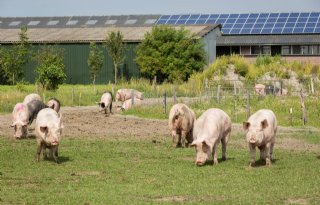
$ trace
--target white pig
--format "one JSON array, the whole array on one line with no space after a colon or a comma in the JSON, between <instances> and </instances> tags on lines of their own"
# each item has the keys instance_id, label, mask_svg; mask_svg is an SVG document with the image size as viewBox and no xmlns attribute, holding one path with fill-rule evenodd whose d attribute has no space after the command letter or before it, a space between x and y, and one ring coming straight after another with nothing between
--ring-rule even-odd
<instances>
[{"instance_id":1,"label":"white pig","mask_svg":"<svg viewBox=\"0 0 320 205\"><path fill-rule=\"evenodd\" d=\"M169 119L168 123L171 134L173 141L173 146L180 147L178 146L184 147L188 146L193 140L193 132L192 134L194 122L196 118L195 114L187 105L180 103L174 105L171 109L169 113ZM178 141L177 143L176 141L177 135L179 136Z\"/></svg>"},{"instance_id":2,"label":"white pig","mask_svg":"<svg viewBox=\"0 0 320 205\"><path fill-rule=\"evenodd\" d=\"M54 98L50 98L47 103L47 106L52 109L53 109L57 112L61 111L60 110L60 101L58 99Z\"/></svg>"},{"instance_id":3,"label":"white pig","mask_svg":"<svg viewBox=\"0 0 320 205\"><path fill-rule=\"evenodd\" d=\"M137 106L142 104L142 100L138 99L139 98L134 98L134 104L132 104L132 99L125 100L121 106L121 110L127 110L133 107L133 106Z\"/></svg>"},{"instance_id":4,"label":"white pig","mask_svg":"<svg viewBox=\"0 0 320 205\"><path fill-rule=\"evenodd\" d=\"M33 93L28 95L24 98L24 99L23 103L26 104L27 104L33 100L37 100L42 101L41 97L37 94Z\"/></svg>"},{"instance_id":5,"label":"white pig","mask_svg":"<svg viewBox=\"0 0 320 205\"><path fill-rule=\"evenodd\" d=\"M231 122L230 118L223 110L215 108L211 108L204 112L196 121L194 125L193 132L193 137L194 139L191 145L196 148L197 155L196 160L196 165L204 165L209 156L212 155L214 164L218 164L217 153L216 149L219 142L221 141L222 145L222 160L226 160L226 147L230 136L231 128Z\"/></svg>"},{"instance_id":6,"label":"white pig","mask_svg":"<svg viewBox=\"0 0 320 205\"><path fill-rule=\"evenodd\" d=\"M100 102L98 104L100 109L99 110L99 111L103 111L103 109L106 115L108 110L109 115L111 112L112 114L112 98L113 100L112 93L108 91L107 92L103 92L105 93L101 96Z\"/></svg>"},{"instance_id":7,"label":"white pig","mask_svg":"<svg viewBox=\"0 0 320 205\"><path fill-rule=\"evenodd\" d=\"M248 143L250 151L251 159L249 166L251 167L255 164L256 152L256 147L260 148L260 159L266 161L266 165L270 166L271 164L273 149L275 141L275 138L277 130L277 122L275 114L271 110L265 109L261 109L249 117L248 121L243 123L243 127L246 132L246 140Z\"/></svg>"},{"instance_id":8,"label":"white pig","mask_svg":"<svg viewBox=\"0 0 320 205\"><path fill-rule=\"evenodd\" d=\"M132 93L136 99L137 98L141 100L143 100L143 93L140 92L134 89L119 89L116 94L116 101L122 101L122 102L124 101L132 98Z\"/></svg>"},{"instance_id":9,"label":"white pig","mask_svg":"<svg viewBox=\"0 0 320 205\"><path fill-rule=\"evenodd\" d=\"M57 164L58 162L58 148L60 141L61 136L61 132L63 127L61 119L61 113L60 115L54 110L50 108L46 108L41 110L38 114L36 121L36 125L35 129L37 144L37 153L36 158L38 162L40 158L41 151L43 151L43 157L45 158L47 157L46 152L46 148L50 149L51 156Z\"/></svg>"}]
</instances>

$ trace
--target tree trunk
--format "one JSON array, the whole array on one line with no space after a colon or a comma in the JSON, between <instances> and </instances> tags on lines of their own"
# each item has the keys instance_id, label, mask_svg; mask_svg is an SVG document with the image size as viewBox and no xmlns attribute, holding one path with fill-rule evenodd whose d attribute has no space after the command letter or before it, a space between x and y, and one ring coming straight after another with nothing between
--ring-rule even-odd
<instances>
[{"instance_id":1,"label":"tree trunk","mask_svg":"<svg viewBox=\"0 0 320 205\"><path fill-rule=\"evenodd\" d=\"M114 62L114 67L115 71L114 78L114 83L117 84L117 63Z\"/></svg>"}]
</instances>

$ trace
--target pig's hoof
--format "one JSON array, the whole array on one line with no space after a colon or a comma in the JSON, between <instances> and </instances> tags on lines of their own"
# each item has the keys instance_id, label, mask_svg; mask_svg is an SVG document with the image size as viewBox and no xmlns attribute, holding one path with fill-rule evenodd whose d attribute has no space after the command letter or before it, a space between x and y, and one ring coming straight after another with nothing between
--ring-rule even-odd
<instances>
[{"instance_id":1,"label":"pig's hoof","mask_svg":"<svg viewBox=\"0 0 320 205\"><path fill-rule=\"evenodd\" d=\"M271 165L272 164L270 159L266 159L266 166L270 167Z\"/></svg>"},{"instance_id":2,"label":"pig's hoof","mask_svg":"<svg viewBox=\"0 0 320 205\"><path fill-rule=\"evenodd\" d=\"M215 165L219 164L218 163L218 160L214 160L213 163Z\"/></svg>"},{"instance_id":3,"label":"pig's hoof","mask_svg":"<svg viewBox=\"0 0 320 205\"><path fill-rule=\"evenodd\" d=\"M249 165L249 167L253 167L255 164L255 162L250 162Z\"/></svg>"}]
</instances>

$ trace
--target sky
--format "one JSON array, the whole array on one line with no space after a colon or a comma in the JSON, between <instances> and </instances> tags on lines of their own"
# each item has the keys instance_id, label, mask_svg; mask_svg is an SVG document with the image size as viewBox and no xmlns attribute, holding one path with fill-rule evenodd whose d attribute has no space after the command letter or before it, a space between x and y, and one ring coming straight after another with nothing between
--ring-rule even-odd
<instances>
[{"instance_id":1,"label":"sky","mask_svg":"<svg viewBox=\"0 0 320 205\"><path fill-rule=\"evenodd\" d=\"M305 12L320 11L320 0L0 0L0 17L16 17L49 16L86 16L117 15L140 14L202 14L225 13L243 13L266 12Z\"/></svg>"}]
</instances>

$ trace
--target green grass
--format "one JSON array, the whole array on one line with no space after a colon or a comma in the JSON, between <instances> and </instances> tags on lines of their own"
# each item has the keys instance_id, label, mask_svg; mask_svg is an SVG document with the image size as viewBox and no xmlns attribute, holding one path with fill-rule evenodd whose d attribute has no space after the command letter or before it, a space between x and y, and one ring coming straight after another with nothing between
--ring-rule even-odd
<instances>
[{"instance_id":1,"label":"green grass","mask_svg":"<svg viewBox=\"0 0 320 205\"><path fill-rule=\"evenodd\" d=\"M56 164L51 161L45 161L35 162L36 143L34 139L21 140L17 141L2 137L0 139L0 204L18 204L22 203L31 204L85 204L170 204L174 203L191 204L281 204L298 201L310 204L320 204L320 153L306 150L302 152L285 150L275 147L274 156L276 160L270 168L259 166L251 169L247 168L249 157L248 149L234 145L239 143L245 145L242 135L233 135L228 150L228 160L215 166L209 165L198 167L194 165L195 153L194 149L175 149L171 147L171 140L166 136L161 136L155 141L148 139L139 139L132 136L123 137L115 136L108 136L104 138L96 138L91 136L79 138L66 138L61 142L59 156L61 164ZM313 134L312 143L320 145L320 134ZM307 132L296 134L296 138L304 138ZM221 149L219 144L219 157ZM282 138L287 137L283 133Z\"/></svg>"}]
</instances>

